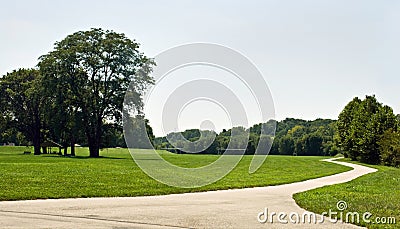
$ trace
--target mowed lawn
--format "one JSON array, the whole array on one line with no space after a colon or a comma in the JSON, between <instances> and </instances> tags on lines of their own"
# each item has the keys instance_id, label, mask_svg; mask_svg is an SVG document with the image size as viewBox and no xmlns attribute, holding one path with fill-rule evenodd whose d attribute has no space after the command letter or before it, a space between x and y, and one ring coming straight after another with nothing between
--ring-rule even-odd
<instances>
[{"instance_id":1,"label":"mowed lawn","mask_svg":"<svg viewBox=\"0 0 400 229\"><path fill-rule=\"evenodd\" d=\"M300 193L294 195L297 204L306 209L313 212L318 213L326 212L330 209L337 211L336 203L340 200L347 202L347 209L343 211L344 218L348 212L358 212L360 216L360 222L354 224L370 228L400 228L400 169L386 166L374 166L362 164L368 166L378 169L375 173L365 175L354 180L346 183L328 186ZM364 222L362 219L362 214L369 211L372 215L369 219L371 222Z\"/></svg>"},{"instance_id":2,"label":"mowed lawn","mask_svg":"<svg viewBox=\"0 0 400 229\"><path fill-rule=\"evenodd\" d=\"M6 147L0 146L0 200L11 200L57 198L90 197L106 197L155 195L225 189L275 185L300 181L329 175L350 170L349 168L331 163L319 161L325 157L268 156L261 168L255 173L249 174L248 169L252 156L244 156L236 168L227 176L215 183L199 188L190 189L171 187L158 182L147 176L134 162L127 149L105 149L100 152L101 158L88 158L88 148L77 148L77 157L72 158L55 155L24 155L25 147ZM170 162L187 167L199 167L215 161L218 157L214 155L178 155L163 151L159 153Z\"/></svg>"}]
</instances>

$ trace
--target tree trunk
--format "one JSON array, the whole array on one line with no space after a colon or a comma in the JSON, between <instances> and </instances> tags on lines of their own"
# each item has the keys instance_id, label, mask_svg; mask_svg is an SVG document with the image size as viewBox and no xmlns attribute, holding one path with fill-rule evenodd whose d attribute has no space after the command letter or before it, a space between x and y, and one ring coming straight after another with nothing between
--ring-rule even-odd
<instances>
[{"instance_id":1,"label":"tree trunk","mask_svg":"<svg viewBox=\"0 0 400 229\"><path fill-rule=\"evenodd\" d=\"M71 137L71 156L75 156L75 138L73 134Z\"/></svg>"},{"instance_id":2,"label":"tree trunk","mask_svg":"<svg viewBox=\"0 0 400 229\"><path fill-rule=\"evenodd\" d=\"M40 149L41 151L40 142L40 128L38 128L34 127L33 132L33 137L32 141L33 139L34 151L34 155L39 155L41 154Z\"/></svg>"},{"instance_id":3,"label":"tree trunk","mask_svg":"<svg viewBox=\"0 0 400 229\"><path fill-rule=\"evenodd\" d=\"M90 146L89 144L90 157L95 157L95 158L99 157L99 146L97 145L91 144Z\"/></svg>"},{"instance_id":4,"label":"tree trunk","mask_svg":"<svg viewBox=\"0 0 400 229\"><path fill-rule=\"evenodd\" d=\"M64 156L67 156L67 148L69 147L64 146L63 148L64 152Z\"/></svg>"},{"instance_id":5,"label":"tree trunk","mask_svg":"<svg viewBox=\"0 0 400 229\"><path fill-rule=\"evenodd\" d=\"M97 118L97 119L94 123L92 119L89 122L92 122L92 125L86 125L86 134L89 146L89 149L90 157L94 157L96 158L100 156L99 153L100 145L102 130L102 120L101 118ZM83 121L88 121L88 117L86 116Z\"/></svg>"},{"instance_id":6,"label":"tree trunk","mask_svg":"<svg viewBox=\"0 0 400 229\"><path fill-rule=\"evenodd\" d=\"M99 144L100 146L99 142L96 137L92 136L88 136L88 140L89 148L90 157L99 157L99 147L100 149Z\"/></svg>"},{"instance_id":7,"label":"tree trunk","mask_svg":"<svg viewBox=\"0 0 400 229\"><path fill-rule=\"evenodd\" d=\"M40 141L41 143L40 134L40 120L39 113L40 112L36 111L34 117L33 129L32 130L33 134L32 135L33 139L34 151L34 155L40 155Z\"/></svg>"},{"instance_id":8,"label":"tree trunk","mask_svg":"<svg viewBox=\"0 0 400 229\"><path fill-rule=\"evenodd\" d=\"M41 154L40 149L40 139L34 139L34 145L33 143L34 147L34 155L39 155Z\"/></svg>"}]
</instances>

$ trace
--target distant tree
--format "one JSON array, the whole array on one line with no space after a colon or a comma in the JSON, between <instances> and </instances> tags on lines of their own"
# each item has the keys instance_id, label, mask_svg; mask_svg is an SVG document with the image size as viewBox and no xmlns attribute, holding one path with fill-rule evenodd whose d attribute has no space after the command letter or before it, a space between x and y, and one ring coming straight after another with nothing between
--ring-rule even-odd
<instances>
[{"instance_id":1,"label":"distant tree","mask_svg":"<svg viewBox=\"0 0 400 229\"><path fill-rule=\"evenodd\" d=\"M323 156L334 156L339 153L339 150L334 142L335 141L326 141L322 143L322 148Z\"/></svg>"},{"instance_id":2,"label":"distant tree","mask_svg":"<svg viewBox=\"0 0 400 229\"><path fill-rule=\"evenodd\" d=\"M289 135L290 135L295 138L299 138L304 135L305 131L305 127L301 125L297 125L295 126L286 133Z\"/></svg>"},{"instance_id":3,"label":"distant tree","mask_svg":"<svg viewBox=\"0 0 400 229\"><path fill-rule=\"evenodd\" d=\"M246 149L248 144L249 139L249 135L245 128L240 126L238 127L233 127L230 132L231 132L231 135L229 145L231 149Z\"/></svg>"},{"instance_id":4,"label":"distant tree","mask_svg":"<svg viewBox=\"0 0 400 229\"><path fill-rule=\"evenodd\" d=\"M223 151L223 150L228 148L228 146L230 139L230 135L226 135L227 132L228 134L228 131L224 131L226 132L223 132L218 135L217 134L216 140L218 144L218 150ZM218 153L217 151L216 153Z\"/></svg>"},{"instance_id":5,"label":"distant tree","mask_svg":"<svg viewBox=\"0 0 400 229\"><path fill-rule=\"evenodd\" d=\"M122 120L122 106L126 89L130 89L131 96L128 104L134 109L140 110L142 106L141 95L149 84L153 82L149 74L154 63L144 55L138 51L139 44L129 39L125 35L100 29L92 29L88 31L80 31L68 36L63 40L55 44L55 49L40 58L39 66L50 85L61 85L56 93L62 93L66 106L71 107L82 113L82 128L86 135L91 157L98 157L105 123L108 119L120 124ZM139 69L144 70L139 73Z\"/></svg>"},{"instance_id":6,"label":"distant tree","mask_svg":"<svg viewBox=\"0 0 400 229\"><path fill-rule=\"evenodd\" d=\"M34 149L34 154L36 155L40 154L41 133L42 121L42 114L41 109L43 109L43 102L45 98L41 95L42 91L41 82L42 79L39 71L35 69L19 69L7 74L0 79L0 87L3 112L4 117L7 117L7 126L14 128L20 132L33 143Z\"/></svg>"},{"instance_id":7,"label":"distant tree","mask_svg":"<svg viewBox=\"0 0 400 229\"><path fill-rule=\"evenodd\" d=\"M194 150L197 152L201 152L207 154L216 154L218 151L218 144L216 140L215 141L216 134L214 131L206 130L200 130L201 137L197 139L194 143Z\"/></svg>"},{"instance_id":8,"label":"distant tree","mask_svg":"<svg viewBox=\"0 0 400 229\"><path fill-rule=\"evenodd\" d=\"M254 154L256 151L262 154L267 154L271 152L271 150L273 143L273 136L264 134L259 135L255 135L253 138L251 133L250 137L250 141L249 144L253 144L254 146L254 148L248 149L246 153L249 154Z\"/></svg>"},{"instance_id":9,"label":"distant tree","mask_svg":"<svg viewBox=\"0 0 400 229\"><path fill-rule=\"evenodd\" d=\"M298 155L321 155L321 151L323 144L324 140L322 136L317 133L306 134L302 139L303 145L303 152L300 154Z\"/></svg>"},{"instance_id":10,"label":"distant tree","mask_svg":"<svg viewBox=\"0 0 400 229\"><path fill-rule=\"evenodd\" d=\"M126 145L123 133L122 127L113 123L108 123L103 126L103 138L101 142L101 148L107 148L122 147L126 148Z\"/></svg>"},{"instance_id":11,"label":"distant tree","mask_svg":"<svg viewBox=\"0 0 400 229\"><path fill-rule=\"evenodd\" d=\"M198 140L201 136L201 131L198 129L191 129L187 130L186 129L183 133L182 131L182 136L186 139L192 142L194 142Z\"/></svg>"},{"instance_id":12,"label":"distant tree","mask_svg":"<svg viewBox=\"0 0 400 229\"><path fill-rule=\"evenodd\" d=\"M295 147L295 143L293 138L289 135L282 137L279 142L279 153L285 155L290 155L294 153Z\"/></svg>"},{"instance_id":13,"label":"distant tree","mask_svg":"<svg viewBox=\"0 0 400 229\"><path fill-rule=\"evenodd\" d=\"M258 145L258 143L260 139L260 135L252 132L250 132L248 144L247 145L245 154L250 154L250 155L254 154Z\"/></svg>"},{"instance_id":14,"label":"distant tree","mask_svg":"<svg viewBox=\"0 0 400 229\"><path fill-rule=\"evenodd\" d=\"M128 147L134 148L145 149L153 148L154 140L155 139L152 128L149 124L149 120L145 119L143 115L137 115L134 117L130 117L130 119L129 120L125 120L124 126L124 130L125 138L127 141Z\"/></svg>"}]
</instances>

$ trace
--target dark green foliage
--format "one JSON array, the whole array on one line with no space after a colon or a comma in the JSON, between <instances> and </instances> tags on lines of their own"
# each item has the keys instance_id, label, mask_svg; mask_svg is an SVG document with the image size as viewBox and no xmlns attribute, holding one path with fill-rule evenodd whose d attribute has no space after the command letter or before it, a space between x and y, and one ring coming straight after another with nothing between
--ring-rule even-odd
<instances>
[{"instance_id":1,"label":"dark green foliage","mask_svg":"<svg viewBox=\"0 0 400 229\"><path fill-rule=\"evenodd\" d=\"M149 74L154 63L138 51L139 45L126 37L126 35L100 29L91 29L91 30L77 32L56 43L54 50L41 57L38 65L45 78L46 89L52 90L47 94L55 93L54 98L57 103L56 107L61 108L62 114L55 116L60 117L58 122L66 125L65 129L73 132L77 116L81 122L79 125L85 134L90 151L92 157L98 157L102 139L104 135L104 125L106 120L111 120L120 125L122 118L121 108L124 100L125 91L130 88L130 97L126 104L132 109L139 111L143 105L140 97L147 85L152 83L152 79Z\"/></svg>"},{"instance_id":2,"label":"dark green foliage","mask_svg":"<svg viewBox=\"0 0 400 229\"><path fill-rule=\"evenodd\" d=\"M279 145L278 147L279 153L284 155L285 154L294 154L295 152L295 144L294 140L291 136L287 135L285 135L277 141Z\"/></svg>"},{"instance_id":3,"label":"dark green foliage","mask_svg":"<svg viewBox=\"0 0 400 229\"><path fill-rule=\"evenodd\" d=\"M35 69L20 69L7 74L0 79L0 86L1 96L0 94L2 121L1 119L2 135L3 140L17 140L17 136L20 142L24 141L21 134L28 140L32 142L34 146L34 154L40 154L41 130L43 119L43 115L42 115L44 100L41 89L42 78L39 71Z\"/></svg>"},{"instance_id":4,"label":"dark green foliage","mask_svg":"<svg viewBox=\"0 0 400 229\"><path fill-rule=\"evenodd\" d=\"M334 129L335 121L327 119L319 119L312 121L307 121L299 119L289 119L289 118L277 123L277 132L274 141L274 146L272 147L271 154L303 155L334 155L337 153L336 149L332 147L333 143Z\"/></svg>"},{"instance_id":5,"label":"dark green foliage","mask_svg":"<svg viewBox=\"0 0 400 229\"><path fill-rule=\"evenodd\" d=\"M259 153L264 154L270 152L270 154L295 155L335 155L338 151L333 142L335 120L319 119L312 121L308 121L297 119L286 119L280 122L272 120L266 123L255 124L248 129L241 127L235 127L228 130L224 130L216 136L214 141L209 148L200 153L216 154L223 153L228 147L229 142L231 149L246 149L245 154L254 154L258 146ZM174 145L184 149L189 147L184 145L190 142L196 142L200 137L201 130L193 129L178 133L171 133L166 137L155 138L155 145L157 149L170 148L176 148L167 141L175 138L172 136L181 134L189 142L181 141ZM274 138L275 130L275 126L277 126L276 136ZM231 138L232 131L236 134ZM197 142L196 144L205 144L203 139L203 143ZM260 135L262 128L265 132ZM261 144L259 144L261 138Z\"/></svg>"},{"instance_id":6,"label":"dark green foliage","mask_svg":"<svg viewBox=\"0 0 400 229\"><path fill-rule=\"evenodd\" d=\"M133 148L148 149L153 148L154 140L154 136L153 131L150 125L149 124L149 120L145 119L143 115L137 115L134 117L130 117L130 119L125 120L124 124L125 136L120 136L123 138L125 137L127 145L129 148Z\"/></svg>"},{"instance_id":7,"label":"dark green foliage","mask_svg":"<svg viewBox=\"0 0 400 229\"><path fill-rule=\"evenodd\" d=\"M200 130L196 129L191 129L187 130L186 129L183 133L182 131L182 136L186 139L187 139L192 142L194 142L198 140L200 138L201 134Z\"/></svg>"},{"instance_id":8,"label":"dark green foliage","mask_svg":"<svg viewBox=\"0 0 400 229\"><path fill-rule=\"evenodd\" d=\"M323 152L321 149L323 145L323 140L324 140L322 136L317 134L318 133L310 133L312 134L308 134L301 138L301 139L299 142L301 145L302 152L297 153L299 154L302 155L316 155L322 151Z\"/></svg>"},{"instance_id":9,"label":"dark green foliage","mask_svg":"<svg viewBox=\"0 0 400 229\"><path fill-rule=\"evenodd\" d=\"M185 152L193 153L198 152L205 154L218 154L218 146L215 140L216 133L213 131L206 130L190 129L180 133L169 133L166 137L162 138L158 138L154 141L158 143L157 148L161 149L170 148L175 148L178 150L169 150L172 152L176 152L180 153Z\"/></svg>"},{"instance_id":10,"label":"dark green foliage","mask_svg":"<svg viewBox=\"0 0 400 229\"><path fill-rule=\"evenodd\" d=\"M126 145L123 133L122 127L118 125L116 125L112 123L108 123L103 126L103 133L104 133L100 148L109 148L122 147L126 148Z\"/></svg>"},{"instance_id":11,"label":"dark green foliage","mask_svg":"<svg viewBox=\"0 0 400 229\"><path fill-rule=\"evenodd\" d=\"M400 133L396 132L391 129L388 130L384 132L384 133L378 142L381 155L381 160L384 165L392 166L396 167L400 167Z\"/></svg>"},{"instance_id":12,"label":"dark green foliage","mask_svg":"<svg viewBox=\"0 0 400 229\"><path fill-rule=\"evenodd\" d=\"M61 41L55 43L54 50L41 57L38 65L39 69L21 69L8 74L0 78L0 142L14 142L27 144L29 140L35 147L35 154L40 154L40 142L49 139L60 142L67 153L67 147L72 146L71 154L74 155L74 147L75 143L89 146L92 157L98 157L100 148L106 145L123 146L122 131L122 108L125 92L129 88L129 97L126 101L126 105L133 111L141 114L142 103L141 96L148 85L154 82L149 75L155 63L138 50L139 44L129 39L125 35L100 29L92 29L88 31L80 31L70 35Z\"/></svg>"},{"instance_id":13,"label":"dark green foliage","mask_svg":"<svg viewBox=\"0 0 400 229\"><path fill-rule=\"evenodd\" d=\"M398 121L391 108L378 102L375 96L366 96L366 98L362 101L357 98L353 99L344 109L339 116L337 124L337 144L351 159L371 164L377 164L381 162L381 153L379 143L385 131L392 129L396 131L398 127Z\"/></svg>"}]
</instances>

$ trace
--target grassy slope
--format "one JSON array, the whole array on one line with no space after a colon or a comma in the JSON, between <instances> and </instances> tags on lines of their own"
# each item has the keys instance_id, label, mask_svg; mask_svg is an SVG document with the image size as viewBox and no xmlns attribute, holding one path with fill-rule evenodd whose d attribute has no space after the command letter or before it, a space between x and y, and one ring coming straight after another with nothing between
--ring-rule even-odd
<instances>
[{"instance_id":1,"label":"grassy slope","mask_svg":"<svg viewBox=\"0 0 400 229\"><path fill-rule=\"evenodd\" d=\"M361 215L365 212L369 212L373 214L370 221L374 221L375 217L396 217L396 224L386 224L368 223L361 222L357 225L366 226L369 228L400 228L400 169L383 166L369 166L379 170L374 173L366 175L346 183L324 187L300 193L294 195L297 204L306 209L317 213L321 213L330 210L328 209L336 210L336 203L340 200L346 201L348 208L344 211L344 215L348 212L357 212Z\"/></svg>"},{"instance_id":2,"label":"grassy slope","mask_svg":"<svg viewBox=\"0 0 400 229\"><path fill-rule=\"evenodd\" d=\"M87 148L78 148L77 157L73 158L62 157L54 155L23 155L22 153L27 147L0 147L0 200L11 200L53 198L86 197L103 197L126 196L154 195L224 189L274 185L299 181L333 174L349 170L347 167L319 161L322 157L269 156L262 167L255 174L248 174L248 167L251 160L251 156L245 156L239 164L231 173L221 180L213 184L195 189L187 189L171 187L160 183L150 178L137 167L126 149L108 149L101 152L102 158L87 158L88 152ZM173 163L190 167L199 167L216 160L217 156L209 155L176 155L165 152L161 152L164 158Z\"/></svg>"}]
</instances>

